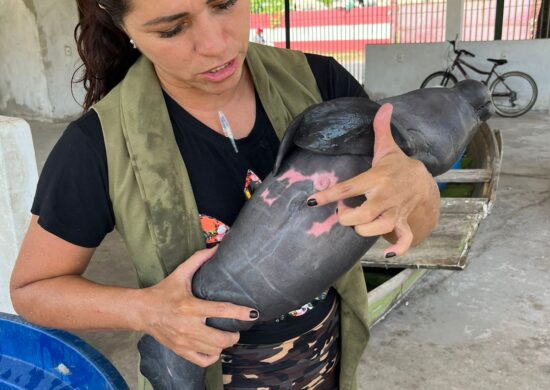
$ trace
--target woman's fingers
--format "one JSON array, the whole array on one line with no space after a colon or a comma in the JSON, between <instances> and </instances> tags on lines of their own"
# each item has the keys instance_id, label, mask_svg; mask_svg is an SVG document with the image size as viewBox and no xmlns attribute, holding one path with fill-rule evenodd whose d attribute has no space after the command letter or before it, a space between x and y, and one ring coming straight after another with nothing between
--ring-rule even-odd
<instances>
[{"instance_id":1,"label":"woman's fingers","mask_svg":"<svg viewBox=\"0 0 550 390\"><path fill-rule=\"evenodd\" d=\"M205 368L215 363L219 360L219 354L215 355L210 355L192 351L185 350L180 352L179 351L175 351L177 354L189 361L201 367Z\"/></svg>"},{"instance_id":2,"label":"woman's fingers","mask_svg":"<svg viewBox=\"0 0 550 390\"><path fill-rule=\"evenodd\" d=\"M373 192L366 201L364 201L359 207L344 207L338 206L338 211L339 223L344 226L355 226L372 223L378 218L387 210L394 208L389 197L381 197L375 192Z\"/></svg>"},{"instance_id":3,"label":"woman's fingers","mask_svg":"<svg viewBox=\"0 0 550 390\"><path fill-rule=\"evenodd\" d=\"M259 319L260 314L256 309L225 302L208 301L195 298L194 297L190 313L204 318L221 318L234 319L244 321L255 321Z\"/></svg>"},{"instance_id":4,"label":"woman's fingers","mask_svg":"<svg viewBox=\"0 0 550 390\"><path fill-rule=\"evenodd\" d=\"M166 278L156 285L146 289L144 297L148 302L144 305L148 308L143 319L142 330L179 355L187 358L197 364L204 366L211 364L216 361L223 349L235 344L239 338L239 332L228 332L215 329L206 325L206 318L226 318L244 321L253 321L259 319L259 313L253 308L241 306L232 303L209 301L197 298L192 295L191 284L193 276L198 269L213 256L217 249L210 249L196 252Z\"/></svg>"},{"instance_id":5,"label":"woman's fingers","mask_svg":"<svg viewBox=\"0 0 550 390\"><path fill-rule=\"evenodd\" d=\"M352 225L357 233L359 235L365 237L380 236L389 233L393 231L395 227L397 218L397 211L396 207L391 209L387 210L381 214L375 219L372 222L364 224Z\"/></svg>"},{"instance_id":6,"label":"woman's fingers","mask_svg":"<svg viewBox=\"0 0 550 390\"><path fill-rule=\"evenodd\" d=\"M393 107L390 103L385 103L380 107L375 116L373 123L373 127L375 135L374 141L373 166L375 166L378 162L380 160L387 155L393 153L403 153L396 143L391 132L391 118Z\"/></svg>"},{"instance_id":7,"label":"woman's fingers","mask_svg":"<svg viewBox=\"0 0 550 390\"><path fill-rule=\"evenodd\" d=\"M392 245L388 247L384 250L384 256L387 257L399 256L403 254L410 248L413 241L413 234L410 227L408 223L405 219L400 219L396 224L393 230L393 232L397 238L397 241Z\"/></svg>"},{"instance_id":8,"label":"woman's fingers","mask_svg":"<svg viewBox=\"0 0 550 390\"><path fill-rule=\"evenodd\" d=\"M228 332L222 331L203 325L204 328L196 335L191 336L185 340L185 344L180 345L191 350L197 352L210 355L219 355L223 349L229 348L237 343L240 336L239 332Z\"/></svg>"},{"instance_id":9,"label":"woman's fingers","mask_svg":"<svg viewBox=\"0 0 550 390\"><path fill-rule=\"evenodd\" d=\"M228 332L213 328L203 324L204 329L201 330L200 335L196 339L203 343L206 343L212 346L217 348L224 349L232 346L237 343L240 337L240 332Z\"/></svg>"},{"instance_id":10,"label":"woman's fingers","mask_svg":"<svg viewBox=\"0 0 550 390\"><path fill-rule=\"evenodd\" d=\"M371 169L345 181L340 182L329 188L311 195L308 199L308 205L316 205L321 206L333 202L361 195L369 196L370 190L381 185L385 185L384 181L380 182L381 175L381 171L376 168L380 161L391 154L395 154L404 156L404 154L394 141L391 131L390 121L393 108L391 104L385 103L378 111L374 119L373 127L375 132L373 162ZM386 177L389 181L392 177Z\"/></svg>"},{"instance_id":11,"label":"woman's fingers","mask_svg":"<svg viewBox=\"0 0 550 390\"><path fill-rule=\"evenodd\" d=\"M370 171L366 171L350 179L340 182L325 190L313 194L308 198L307 203L308 205L321 206L340 200L342 200L358 196L367 194L374 183L370 178L371 174ZM311 203L313 199L315 200L314 204Z\"/></svg>"},{"instance_id":12,"label":"woman's fingers","mask_svg":"<svg viewBox=\"0 0 550 390\"><path fill-rule=\"evenodd\" d=\"M366 215L357 208L346 210L340 218L345 220L347 219L346 223L341 223L347 226L352 226L358 235L365 237L380 236L393 232L393 235L398 239L395 243L384 250L384 256L392 257L402 255L410 248L413 241L413 234L409 225L404 217L399 215L398 209L395 206L378 215L375 219L368 223L358 224L348 224L347 222L353 218L361 219L361 215ZM345 216L356 213L360 214L349 219Z\"/></svg>"},{"instance_id":13,"label":"woman's fingers","mask_svg":"<svg viewBox=\"0 0 550 390\"><path fill-rule=\"evenodd\" d=\"M217 359L223 350L234 345L238 342L240 336L239 332L229 332L216 329L205 325L204 320L198 319L193 320L187 320L175 327L159 329L153 335L159 342L179 355L183 357L191 356L196 357L204 355L200 360L204 363L209 359L207 356Z\"/></svg>"},{"instance_id":14,"label":"woman's fingers","mask_svg":"<svg viewBox=\"0 0 550 390\"><path fill-rule=\"evenodd\" d=\"M177 273L179 277L185 278L186 280L191 281L194 274L202 265L210 260L217 250L218 246L214 247L197 251L185 261L177 267L174 273Z\"/></svg>"}]
</instances>

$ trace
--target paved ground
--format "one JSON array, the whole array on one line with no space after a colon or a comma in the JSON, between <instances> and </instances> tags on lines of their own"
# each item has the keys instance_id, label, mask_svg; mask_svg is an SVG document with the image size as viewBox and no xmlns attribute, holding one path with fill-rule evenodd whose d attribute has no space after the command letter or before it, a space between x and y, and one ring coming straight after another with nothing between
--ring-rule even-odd
<instances>
[{"instance_id":1,"label":"paved ground","mask_svg":"<svg viewBox=\"0 0 550 390\"><path fill-rule=\"evenodd\" d=\"M408 297L406 301L373 329L371 340L359 368L360 390L445 389L546 389L550 387L550 221L550 115L533 112L518 119L496 119L491 121L491 126L502 129L504 140L504 161L496 204L491 215L482 223L469 256L469 264L464 271L432 271ZM97 281L135 287L135 277L124 249L118 237L112 233L97 251L86 275ZM137 363L134 345L139 335L122 332L80 334L108 357L122 373L131 388L135 388L135 370ZM65 125L31 122L39 167Z\"/></svg>"},{"instance_id":2,"label":"paved ground","mask_svg":"<svg viewBox=\"0 0 550 390\"><path fill-rule=\"evenodd\" d=\"M550 230L550 119L548 115L531 113L519 119L493 120L491 126L502 129L504 141L504 158L496 204L490 216L482 223L470 252L468 267L463 271L434 271L408 296L407 301L373 329L371 341L363 358L360 375L361 389L383 390L404 389L550 389Z\"/></svg>"}]
</instances>

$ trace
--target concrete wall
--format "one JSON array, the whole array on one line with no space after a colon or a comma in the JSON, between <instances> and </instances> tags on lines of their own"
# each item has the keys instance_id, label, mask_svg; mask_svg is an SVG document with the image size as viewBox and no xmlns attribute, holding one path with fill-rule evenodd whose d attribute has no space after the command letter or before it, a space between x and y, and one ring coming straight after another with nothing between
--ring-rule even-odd
<instances>
[{"instance_id":1,"label":"concrete wall","mask_svg":"<svg viewBox=\"0 0 550 390\"><path fill-rule=\"evenodd\" d=\"M365 54L365 87L371 98L377 99L404 93L419 88L420 84L430 73L447 68L449 52L454 55L448 43L426 44L372 45L366 47ZM539 94L534 109L543 110L548 110L550 106L550 39L521 41L461 42L458 47L476 54L475 58L465 57L466 61L479 68L490 70L491 64L485 58L505 58L510 62L496 69L500 72L517 70L526 72L534 78L538 86ZM466 69L472 78L482 76Z\"/></svg>"},{"instance_id":2,"label":"concrete wall","mask_svg":"<svg viewBox=\"0 0 550 390\"><path fill-rule=\"evenodd\" d=\"M28 117L63 120L78 114L81 110L80 106L75 102L71 94L71 77L79 62L73 37L73 31L78 19L75 0L0 0L0 112L24 115ZM82 90L78 88L74 91L78 100L82 98Z\"/></svg>"},{"instance_id":3,"label":"concrete wall","mask_svg":"<svg viewBox=\"0 0 550 390\"><path fill-rule=\"evenodd\" d=\"M21 0L0 0L0 110L4 111L21 109L29 106L38 115L51 116L51 107L47 93L47 84L36 22L35 13Z\"/></svg>"}]
</instances>

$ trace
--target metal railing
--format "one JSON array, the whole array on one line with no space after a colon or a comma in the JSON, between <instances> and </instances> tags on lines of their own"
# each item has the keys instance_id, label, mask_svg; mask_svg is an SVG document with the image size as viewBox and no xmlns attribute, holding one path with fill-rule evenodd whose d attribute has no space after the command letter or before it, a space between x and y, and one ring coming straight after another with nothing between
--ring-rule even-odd
<instances>
[{"instance_id":1,"label":"metal railing","mask_svg":"<svg viewBox=\"0 0 550 390\"><path fill-rule=\"evenodd\" d=\"M391 1L391 12L393 16L391 21L392 43L427 43L440 42L444 40L445 32L445 24L447 8L447 0L431 0L425 1L411 0Z\"/></svg>"},{"instance_id":2,"label":"metal railing","mask_svg":"<svg viewBox=\"0 0 550 390\"><path fill-rule=\"evenodd\" d=\"M549 20L550 0L464 0L462 35L462 41L488 41L497 39L506 40L524 40L542 38L549 38L550 18Z\"/></svg>"},{"instance_id":3,"label":"metal railing","mask_svg":"<svg viewBox=\"0 0 550 390\"><path fill-rule=\"evenodd\" d=\"M447 11L447 2L456 0L251 0L251 20L250 40L280 47L287 47L308 52L333 56L341 63L361 82L363 77L364 47L371 44L425 43L444 42ZM466 41L484 41L498 39L524 39L549 38L549 20L550 0L464 0L461 40Z\"/></svg>"}]
</instances>

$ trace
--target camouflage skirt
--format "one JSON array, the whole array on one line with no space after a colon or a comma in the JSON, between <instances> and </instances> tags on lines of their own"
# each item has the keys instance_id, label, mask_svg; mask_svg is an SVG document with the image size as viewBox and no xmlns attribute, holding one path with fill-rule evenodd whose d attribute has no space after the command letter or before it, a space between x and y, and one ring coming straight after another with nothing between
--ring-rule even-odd
<instances>
[{"instance_id":1,"label":"camouflage skirt","mask_svg":"<svg viewBox=\"0 0 550 390\"><path fill-rule=\"evenodd\" d=\"M339 320L338 299L335 299L332 308L325 318L319 324L309 331L299 336L281 343L265 345L239 344L224 351L222 355L222 364L224 389L228 390L251 389L277 389L282 390L295 389L338 390L338 368L340 343L339 336Z\"/></svg>"}]
</instances>

